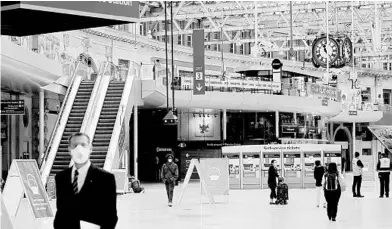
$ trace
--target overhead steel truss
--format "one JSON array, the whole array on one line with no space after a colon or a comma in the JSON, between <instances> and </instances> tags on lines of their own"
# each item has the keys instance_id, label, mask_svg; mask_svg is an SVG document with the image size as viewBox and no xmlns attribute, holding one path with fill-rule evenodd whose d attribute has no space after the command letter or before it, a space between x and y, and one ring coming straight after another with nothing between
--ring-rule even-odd
<instances>
[{"instance_id":1,"label":"overhead steel truss","mask_svg":"<svg viewBox=\"0 0 392 229\"><path fill-rule=\"evenodd\" d=\"M290 2L238 1L177 1L173 3L174 35L191 34L193 30L190 26L194 22L199 22L207 33L219 33L219 39L206 41L205 45L221 44L223 39L223 44L235 44L239 45L245 43L257 44L257 52L285 51L289 50L290 32ZM311 42L319 35L326 32L328 21L329 33L343 32L352 37L354 47L360 47L363 54L384 55L392 53L392 2L348 2L328 2L328 17L326 11L326 2L311 2L299 1L293 3L293 40L297 41L297 45L294 45L294 50L304 50L309 52ZM156 27L157 23L164 23L164 6L163 1L141 2L141 22L149 24L152 36L164 36L164 31L157 31ZM243 31L249 31L250 36L246 37L241 36ZM170 13L168 13L168 20L170 20ZM254 22L257 17L257 23Z\"/></svg>"}]
</instances>

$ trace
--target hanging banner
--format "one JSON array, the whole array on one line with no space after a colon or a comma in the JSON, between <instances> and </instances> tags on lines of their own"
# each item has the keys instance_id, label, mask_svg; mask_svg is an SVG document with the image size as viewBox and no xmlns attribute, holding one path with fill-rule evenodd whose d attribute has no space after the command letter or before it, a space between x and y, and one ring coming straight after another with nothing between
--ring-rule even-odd
<instances>
[{"instance_id":1,"label":"hanging banner","mask_svg":"<svg viewBox=\"0 0 392 229\"><path fill-rule=\"evenodd\" d=\"M229 169L228 158L201 158L200 161L200 167L204 173L203 172L205 182L209 189L212 195L229 195Z\"/></svg>"},{"instance_id":2,"label":"hanging banner","mask_svg":"<svg viewBox=\"0 0 392 229\"><path fill-rule=\"evenodd\" d=\"M194 84L193 85L193 95L205 95L205 65L204 44L204 30L193 30L192 38L193 54L193 75L194 73L193 80Z\"/></svg>"},{"instance_id":3,"label":"hanging banner","mask_svg":"<svg viewBox=\"0 0 392 229\"><path fill-rule=\"evenodd\" d=\"M54 216L49 201L48 196L41 180L36 160L13 160L7 179L7 181L3 193L4 198L6 207L10 212L11 216L16 216L16 215L20 201L24 194L28 201L34 217L36 219L48 218Z\"/></svg>"}]
</instances>

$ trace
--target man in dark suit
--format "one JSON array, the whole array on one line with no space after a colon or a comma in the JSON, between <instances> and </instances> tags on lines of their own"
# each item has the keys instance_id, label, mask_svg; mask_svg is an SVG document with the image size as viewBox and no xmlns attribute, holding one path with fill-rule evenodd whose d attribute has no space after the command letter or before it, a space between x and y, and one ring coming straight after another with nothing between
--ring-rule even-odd
<instances>
[{"instance_id":1,"label":"man in dark suit","mask_svg":"<svg viewBox=\"0 0 392 229\"><path fill-rule=\"evenodd\" d=\"M55 178L57 199L57 210L54 222L54 229L83 229L80 225L86 223L96 224L98 229L114 229L118 221L116 205L117 200L115 179L114 175L92 165L90 161L90 156L92 149L90 138L85 133L75 133L69 139L69 150L74 164L73 166L58 173Z\"/></svg>"}]
</instances>

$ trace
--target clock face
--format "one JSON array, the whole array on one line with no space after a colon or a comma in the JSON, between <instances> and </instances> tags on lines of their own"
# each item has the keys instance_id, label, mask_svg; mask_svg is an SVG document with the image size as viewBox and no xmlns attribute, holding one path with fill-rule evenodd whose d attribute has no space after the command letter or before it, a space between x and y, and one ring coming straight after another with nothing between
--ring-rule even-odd
<instances>
[{"instance_id":1,"label":"clock face","mask_svg":"<svg viewBox=\"0 0 392 229\"><path fill-rule=\"evenodd\" d=\"M347 37L344 39L343 46L342 55L344 60L346 64L350 64L352 63L353 53L353 49L351 40Z\"/></svg>"},{"instance_id":2,"label":"clock face","mask_svg":"<svg viewBox=\"0 0 392 229\"><path fill-rule=\"evenodd\" d=\"M329 38L329 41L327 45L327 39L326 37L322 37L320 38L315 40L312 47L312 57L315 63L323 67L327 67L327 63L330 66L335 63L339 55L339 46L336 40Z\"/></svg>"}]
</instances>

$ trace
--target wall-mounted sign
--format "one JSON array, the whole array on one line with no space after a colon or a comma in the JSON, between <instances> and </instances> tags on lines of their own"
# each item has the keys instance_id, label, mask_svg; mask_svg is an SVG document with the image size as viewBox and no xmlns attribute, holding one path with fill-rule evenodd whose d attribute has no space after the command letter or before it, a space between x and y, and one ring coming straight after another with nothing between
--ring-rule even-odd
<instances>
[{"instance_id":1,"label":"wall-mounted sign","mask_svg":"<svg viewBox=\"0 0 392 229\"><path fill-rule=\"evenodd\" d=\"M192 38L193 54L193 71L194 75L193 80L194 84L193 85L193 95L205 95L205 62L204 57L205 59L204 50L204 30L193 30Z\"/></svg>"},{"instance_id":2,"label":"wall-mounted sign","mask_svg":"<svg viewBox=\"0 0 392 229\"><path fill-rule=\"evenodd\" d=\"M274 59L271 64L273 69L276 70L278 70L282 68L283 64L279 59Z\"/></svg>"},{"instance_id":3,"label":"wall-mounted sign","mask_svg":"<svg viewBox=\"0 0 392 229\"><path fill-rule=\"evenodd\" d=\"M307 88L307 92L309 96L320 97L331 99L335 101L340 101L341 99L341 92L339 89L331 87L324 85L313 83L308 83L306 84Z\"/></svg>"},{"instance_id":4,"label":"wall-mounted sign","mask_svg":"<svg viewBox=\"0 0 392 229\"><path fill-rule=\"evenodd\" d=\"M172 148L163 148L157 147L156 150L156 152L172 152Z\"/></svg>"},{"instance_id":5,"label":"wall-mounted sign","mask_svg":"<svg viewBox=\"0 0 392 229\"><path fill-rule=\"evenodd\" d=\"M282 133L294 133L298 132L298 127L296 126L282 126Z\"/></svg>"},{"instance_id":6,"label":"wall-mounted sign","mask_svg":"<svg viewBox=\"0 0 392 229\"><path fill-rule=\"evenodd\" d=\"M358 111L354 110L350 110L349 113L350 116L357 116L358 115Z\"/></svg>"},{"instance_id":7,"label":"wall-mounted sign","mask_svg":"<svg viewBox=\"0 0 392 229\"><path fill-rule=\"evenodd\" d=\"M328 106L328 99L323 99L322 102L322 106Z\"/></svg>"},{"instance_id":8,"label":"wall-mounted sign","mask_svg":"<svg viewBox=\"0 0 392 229\"><path fill-rule=\"evenodd\" d=\"M131 22L136 22L140 20L139 1L77 1L73 2L65 1L23 1L23 8L29 9L29 8L52 12L57 12L61 11L61 13L68 14L90 17L110 19L117 20L121 20Z\"/></svg>"},{"instance_id":9,"label":"wall-mounted sign","mask_svg":"<svg viewBox=\"0 0 392 229\"><path fill-rule=\"evenodd\" d=\"M24 107L24 100L2 100L1 103L1 115L24 115L25 110Z\"/></svg>"}]
</instances>

